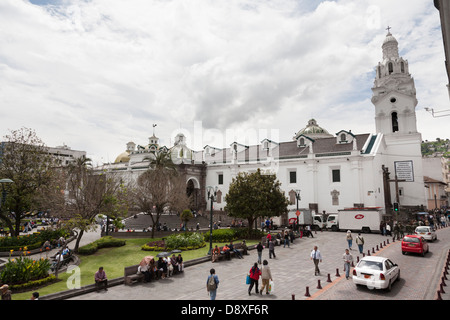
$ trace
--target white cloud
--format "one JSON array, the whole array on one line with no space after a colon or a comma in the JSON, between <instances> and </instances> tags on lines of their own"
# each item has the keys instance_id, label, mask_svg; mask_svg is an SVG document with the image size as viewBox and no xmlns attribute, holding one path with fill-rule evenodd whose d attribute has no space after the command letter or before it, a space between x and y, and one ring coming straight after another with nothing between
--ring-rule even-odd
<instances>
[{"instance_id":1,"label":"white cloud","mask_svg":"<svg viewBox=\"0 0 450 320\"><path fill-rule=\"evenodd\" d=\"M374 108L370 101L374 67L381 58L381 47L387 24L399 42L400 52L409 61L411 73L415 78L419 103L417 110L418 128L425 139L448 138L447 118L434 118L422 108L448 109L443 47L438 14L431 1L411 0L388 1L384 0L297 1L293 0L260 1L252 0L206 1L114 0L74 0L52 1L47 5L38 6L24 0L1 0L0 9L0 135L23 126L34 128L47 145L55 146L65 143L74 149L84 150L97 161L113 161L130 140L143 145L152 133L152 123L158 123L156 133L168 146L173 132L180 127L191 129L195 121L202 121L204 129L215 129L223 132L227 129L248 128L278 129L280 141L288 140L313 117L332 133L344 129L359 133L374 132Z\"/></svg>"}]
</instances>

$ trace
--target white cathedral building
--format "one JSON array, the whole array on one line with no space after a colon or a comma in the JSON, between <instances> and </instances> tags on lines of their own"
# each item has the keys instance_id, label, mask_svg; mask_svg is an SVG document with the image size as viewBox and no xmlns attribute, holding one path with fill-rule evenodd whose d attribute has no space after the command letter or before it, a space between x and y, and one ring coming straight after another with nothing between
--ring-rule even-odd
<instances>
[{"instance_id":1,"label":"white cathedral building","mask_svg":"<svg viewBox=\"0 0 450 320\"><path fill-rule=\"evenodd\" d=\"M174 147L168 148L159 146L157 137L151 136L147 146L137 146L131 142L127 144L127 150L117 158L114 164L104 165L106 169L120 171L131 178L148 169L148 156L160 149L169 150L177 163L183 167L188 187L195 191L197 210L206 210L209 206L206 190L207 186L217 186L218 192L217 200L214 204L214 210L224 210L226 205L224 198L228 191L231 180L241 172L254 172L259 168L264 171L275 173L286 195L291 201L290 210L297 207L296 192L300 191L299 207L311 209L318 213L336 213L341 209L352 207L379 207L385 209L386 213L391 213L392 203L398 202L401 208L418 210L426 208L427 203L422 164L421 145L421 135L417 130L415 110L417 103L414 80L409 72L408 61L399 56L398 43L389 31L382 45L382 59L376 67L376 77L374 81L372 98L375 114L376 132L359 134L344 130L332 134L320 127L315 119L309 119L305 128L298 131L291 141L272 141L266 138L257 145L245 145L236 141L227 148L218 148L206 145L201 151L193 151L187 147L184 135L178 135Z\"/></svg>"}]
</instances>

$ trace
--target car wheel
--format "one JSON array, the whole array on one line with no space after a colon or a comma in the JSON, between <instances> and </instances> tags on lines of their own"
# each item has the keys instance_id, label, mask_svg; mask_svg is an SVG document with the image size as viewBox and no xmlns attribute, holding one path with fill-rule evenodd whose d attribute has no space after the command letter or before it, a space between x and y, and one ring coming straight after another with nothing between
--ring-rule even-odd
<instances>
[{"instance_id":1,"label":"car wheel","mask_svg":"<svg viewBox=\"0 0 450 320\"><path fill-rule=\"evenodd\" d=\"M421 255L423 258L425 255L425 251L423 249Z\"/></svg>"},{"instance_id":2,"label":"car wheel","mask_svg":"<svg viewBox=\"0 0 450 320\"><path fill-rule=\"evenodd\" d=\"M401 280L400 279L400 270L399 270L396 280L397 281Z\"/></svg>"},{"instance_id":3,"label":"car wheel","mask_svg":"<svg viewBox=\"0 0 450 320\"><path fill-rule=\"evenodd\" d=\"M388 285L386 289L387 292L390 292L392 288L392 281L390 280Z\"/></svg>"},{"instance_id":4,"label":"car wheel","mask_svg":"<svg viewBox=\"0 0 450 320\"><path fill-rule=\"evenodd\" d=\"M402 251L402 254L405 255L407 253L404 251Z\"/></svg>"}]
</instances>

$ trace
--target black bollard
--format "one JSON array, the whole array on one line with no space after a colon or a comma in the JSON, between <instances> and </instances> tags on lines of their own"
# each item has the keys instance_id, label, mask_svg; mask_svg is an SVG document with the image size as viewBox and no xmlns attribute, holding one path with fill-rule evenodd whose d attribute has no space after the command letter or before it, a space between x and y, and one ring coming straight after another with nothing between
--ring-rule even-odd
<instances>
[{"instance_id":1,"label":"black bollard","mask_svg":"<svg viewBox=\"0 0 450 320\"><path fill-rule=\"evenodd\" d=\"M305 296L307 297L310 297L309 288L307 285L306 290Z\"/></svg>"},{"instance_id":2,"label":"black bollard","mask_svg":"<svg viewBox=\"0 0 450 320\"><path fill-rule=\"evenodd\" d=\"M332 282L331 278L329 273L328 272L327 282Z\"/></svg>"}]
</instances>

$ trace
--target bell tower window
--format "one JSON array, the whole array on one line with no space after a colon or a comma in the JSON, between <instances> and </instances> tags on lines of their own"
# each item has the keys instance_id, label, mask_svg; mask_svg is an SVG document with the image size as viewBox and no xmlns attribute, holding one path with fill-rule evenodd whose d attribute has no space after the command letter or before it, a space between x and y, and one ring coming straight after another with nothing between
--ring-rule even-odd
<instances>
[{"instance_id":1,"label":"bell tower window","mask_svg":"<svg viewBox=\"0 0 450 320\"><path fill-rule=\"evenodd\" d=\"M392 118L392 130L393 132L397 132L399 130L398 123L398 117L397 112L393 112L391 116Z\"/></svg>"},{"instance_id":2,"label":"bell tower window","mask_svg":"<svg viewBox=\"0 0 450 320\"><path fill-rule=\"evenodd\" d=\"M401 72L404 73L405 73L405 69L404 62L401 62Z\"/></svg>"},{"instance_id":3,"label":"bell tower window","mask_svg":"<svg viewBox=\"0 0 450 320\"><path fill-rule=\"evenodd\" d=\"M391 62L388 63L388 68L389 74L392 74L393 72L393 63Z\"/></svg>"}]
</instances>

